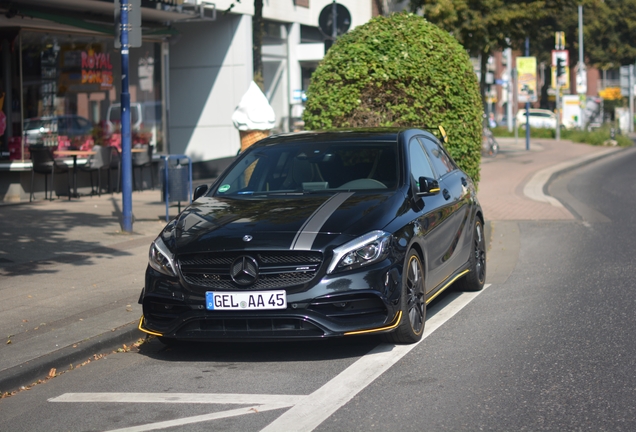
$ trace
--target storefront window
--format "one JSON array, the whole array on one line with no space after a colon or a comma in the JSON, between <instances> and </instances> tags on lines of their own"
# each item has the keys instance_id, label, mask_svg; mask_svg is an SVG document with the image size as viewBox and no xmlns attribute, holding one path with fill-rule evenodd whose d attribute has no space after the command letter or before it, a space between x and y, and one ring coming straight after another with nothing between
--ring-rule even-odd
<instances>
[{"instance_id":1,"label":"storefront window","mask_svg":"<svg viewBox=\"0 0 636 432\"><path fill-rule=\"evenodd\" d=\"M120 100L121 90L121 58L119 50L115 50L112 37L100 37L81 35L70 35L22 31L23 107L24 129L22 133L28 145L56 146L60 148L88 149L95 145L113 145L121 148ZM131 105L131 132L133 145L153 145L158 153L165 150L161 86L160 55L160 43L144 42L141 48L130 49L129 72L129 86Z\"/></svg>"}]
</instances>

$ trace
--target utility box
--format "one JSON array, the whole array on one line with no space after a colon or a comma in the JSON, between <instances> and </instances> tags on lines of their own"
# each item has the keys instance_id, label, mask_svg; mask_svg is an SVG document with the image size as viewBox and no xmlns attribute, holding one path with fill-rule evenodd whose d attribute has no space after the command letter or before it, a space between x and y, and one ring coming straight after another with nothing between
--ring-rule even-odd
<instances>
[{"instance_id":1,"label":"utility box","mask_svg":"<svg viewBox=\"0 0 636 432\"><path fill-rule=\"evenodd\" d=\"M178 202L178 211L180 212L182 202L191 203L192 193L192 165L191 160L188 156L182 155L170 155L166 156L162 156L164 163L160 168L160 178L162 194L162 199L166 205L166 221L169 221L169 203Z\"/></svg>"}]
</instances>

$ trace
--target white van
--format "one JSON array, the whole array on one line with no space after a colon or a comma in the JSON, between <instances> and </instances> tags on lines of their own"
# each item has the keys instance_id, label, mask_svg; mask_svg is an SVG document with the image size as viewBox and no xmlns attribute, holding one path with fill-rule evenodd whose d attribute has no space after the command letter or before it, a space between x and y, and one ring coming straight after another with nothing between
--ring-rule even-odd
<instances>
[{"instance_id":1,"label":"white van","mask_svg":"<svg viewBox=\"0 0 636 432\"><path fill-rule=\"evenodd\" d=\"M154 146L157 142L157 133L160 128L161 118L161 101L154 101L152 102L135 102L130 104L131 124L131 133L138 132L144 130L151 133L151 137L150 144ZM120 128L121 120L121 104L117 103L109 106L107 114L107 133L111 134Z\"/></svg>"}]
</instances>

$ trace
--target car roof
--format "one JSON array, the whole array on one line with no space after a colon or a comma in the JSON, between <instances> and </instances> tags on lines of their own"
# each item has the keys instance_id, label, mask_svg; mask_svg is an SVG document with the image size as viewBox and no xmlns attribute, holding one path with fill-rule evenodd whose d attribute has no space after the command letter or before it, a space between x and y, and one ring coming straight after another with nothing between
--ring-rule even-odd
<instances>
[{"instance_id":1,"label":"car roof","mask_svg":"<svg viewBox=\"0 0 636 432\"><path fill-rule=\"evenodd\" d=\"M259 141L258 146L263 146L274 145L280 143L286 143L292 141L300 143L305 143L331 141L345 141L350 143L375 141L378 142L397 142L398 138L400 134L408 131L419 132L426 135L433 135L429 130L414 128L361 128L357 129L341 129L321 131L305 131L289 133L284 133L271 136Z\"/></svg>"}]
</instances>

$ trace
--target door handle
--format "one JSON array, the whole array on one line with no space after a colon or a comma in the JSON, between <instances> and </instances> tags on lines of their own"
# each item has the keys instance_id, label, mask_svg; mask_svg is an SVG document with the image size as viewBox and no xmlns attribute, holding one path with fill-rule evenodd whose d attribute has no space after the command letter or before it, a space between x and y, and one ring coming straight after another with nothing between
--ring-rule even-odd
<instances>
[{"instance_id":1,"label":"door handle","mask_svg":"<svg viewBox=\"0 0 636 432\"><path fill-rule=\"evenodd\" d=\"M451 199L450 198L450 194L447 189L444 189L443 192L443 197L447 200Z\"/></svg>"}]
</instances>

